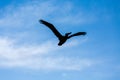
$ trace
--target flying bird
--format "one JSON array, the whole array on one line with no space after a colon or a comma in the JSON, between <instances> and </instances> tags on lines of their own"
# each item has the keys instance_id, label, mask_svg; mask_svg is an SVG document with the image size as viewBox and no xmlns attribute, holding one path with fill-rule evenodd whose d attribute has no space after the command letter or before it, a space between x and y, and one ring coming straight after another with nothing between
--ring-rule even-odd
<instances>
[{"instance_id":1,"label":"flying bird","mask_svg":"<svg viewBox=\"0 0 120 80\"><path fill-rule=\"evenodd\" d=\"M86 35L86 32L78 32L74 34L71 34L72 32L65 33L65 35L63 35L55 28L54 25L46 21L43 20L39 20L39 22L47 26L56 36L59 39L59 43L58 44L60 46L65 43L70 38L75 36L79 36L79 35ZM70 35L71 34L71 35Z\"/></svg>"}]
</instances>

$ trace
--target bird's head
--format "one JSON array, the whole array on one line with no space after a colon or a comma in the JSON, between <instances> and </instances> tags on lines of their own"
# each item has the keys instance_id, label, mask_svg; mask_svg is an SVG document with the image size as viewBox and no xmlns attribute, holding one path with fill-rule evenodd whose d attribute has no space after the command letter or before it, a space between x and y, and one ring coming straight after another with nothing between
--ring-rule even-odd
<instances>
[{"instance_id":1,"label":"bird's head","mask_svg":"<svg viewBox=\"0 0 120 80\"><path fill-rule=\"evenodd\" d=\"M70 33L66 33L65 36L67 37L73 32L68 32Z\"/></svg>"}]
</instances>

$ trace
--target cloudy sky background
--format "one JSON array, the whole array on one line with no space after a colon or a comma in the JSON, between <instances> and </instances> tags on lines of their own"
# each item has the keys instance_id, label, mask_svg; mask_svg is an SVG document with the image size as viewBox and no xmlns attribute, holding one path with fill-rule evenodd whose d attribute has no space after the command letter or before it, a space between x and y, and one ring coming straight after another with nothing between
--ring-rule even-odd
<instances>
[{"instance_id":1,"label":"cloudy sky background","mask_svg":"<svg viewBox=\"0 0 120 80\"><path fill-rule=\"evenodd\" d=\"M120 80L120 61L119 57L120 47L119 43L120 37L120 11L119 0L89 0L59 0L61 1L55 0L19 0L21 1L15 0L1 0L0 3L0 79L3 80L57 80L114 80ZM63 34L66 32L72 32L74 33L78 31L87 31L87 36L75 37L70 39L61 47L57 46L58 41L51 31L43 25L39 23L38 19L43 19L48 21L54 24L57 28Z\"/></svg>"}]
</instances>

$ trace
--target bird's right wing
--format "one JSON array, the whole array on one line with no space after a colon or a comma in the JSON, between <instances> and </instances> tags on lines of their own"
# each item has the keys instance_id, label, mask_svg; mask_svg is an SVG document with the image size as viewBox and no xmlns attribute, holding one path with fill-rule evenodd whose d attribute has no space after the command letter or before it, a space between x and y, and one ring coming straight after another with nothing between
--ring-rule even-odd
<instances>
[{"instance_id":1,"label":"bird's right wing","mask_svg":"<svg viewBox=\"0 0 120 80\"><path fill-rule=\"evenodd\" d=\"M77 32L77 33L70 35L69 38L70 38L74 36L86 35L86 32Z\"/></svg>"},{"instance_id":2,"label":"bird's right wing","mask_svg":"<svg viewBox=\"0 0 120 80\"><path fill-rule=\"evenodd\" d=\"M40 22L41 23L45 25L52 30L52 31L58 38L59 39L63 36L59 33L61 32L57 32L59 31L54 27L54 25L48 22L43 20L39 20Z\"/></svg>"}]
</instances>

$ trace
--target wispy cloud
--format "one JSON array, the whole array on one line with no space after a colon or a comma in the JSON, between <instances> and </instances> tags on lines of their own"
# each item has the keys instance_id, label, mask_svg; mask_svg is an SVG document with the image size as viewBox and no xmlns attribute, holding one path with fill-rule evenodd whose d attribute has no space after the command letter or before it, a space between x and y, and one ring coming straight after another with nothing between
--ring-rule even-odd
<instances>
[{"instance_id":1,"label":"wispy cloud","mask_svg":"<svg viewBox=\"0 0 120 80\"><path fill-rule=\"evenodd\" d=\"M63 57L54 57L50 56L50 54L55 52L56 50L59 51L59 48L56 46L48 42L45 43L38 46L39 45L35 46L23 46L19 47L15 45L14 41L12 41L7 38L2 38L2 39L0 38L0 67L19 67L35 69L40 69L57 70L55 69L60 70L58 69L67 70L81 70L83 68L91 66L94 63L90 60L84 59L82 60L73 58Z\"/></svg>"},{"instance_id":2,"label":"wispy cloud","mask_svg":"<svg viewBox=\"0 0 120 80\"><path fill-rule=\"evenodd\" d=\"M3 27L7 26L8 27L24 27L22 26L26 27L30 26L35 25L35 24L39 19L40 18L48 15L55 10L55 7L48 2L45 2L41 3L35 3L31 4L33 3L28 3L17 6L11 6L13 5L7 6L7 9L6 7L3 13L4 15L5 16L0 19L0 24L2 28L3 25Z\"/></svg>"},{"instance_id":3,"label":"wispy cloud","mask_svg":"<svg viewBox=\"0 0 120 80\"><path fill-rule=\"evenodd\" d=\"M58 5L54 5L57 3L52 1L50 2L51 1L47 1L45 2L32 2L15 6L10 5L5 8L2 12L4 15L0 20L0 25L1 25L0 27L6 27L4 26L11 27L30 27L35 25L40 18L44 18L53 20L54 22L68 24L81 24L92 23L90 22L94 20L92 19L95 19L95 15L94 17L93 15L89 13L89 15L87 15L84 11L80 10L82 11L78 11L75 13L71 13L74 9L75 8L73 4L69 2L65 2L64 4Z\"/></svg>"}]
</instances>

